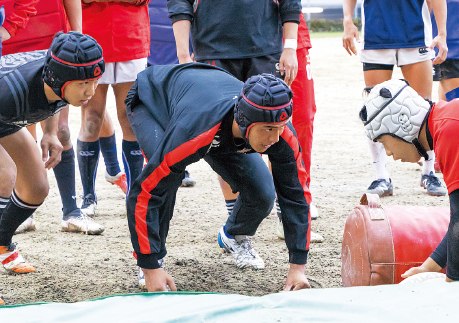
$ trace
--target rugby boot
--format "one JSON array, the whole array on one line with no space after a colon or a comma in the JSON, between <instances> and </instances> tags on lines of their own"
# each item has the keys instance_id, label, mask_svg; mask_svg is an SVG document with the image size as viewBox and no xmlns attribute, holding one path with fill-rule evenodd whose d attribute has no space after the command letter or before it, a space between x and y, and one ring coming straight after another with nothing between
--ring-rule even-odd
<instances>
[{"instance_id":1,"label":"rugby boot","mask_svg":"<svg viewBox=\"0 0 459 323\"><path fill-rule=\"evenodd\" d=\"M237 267L240 268L251 267L255 269L264 269L264 262L259 256L257 252L253 249L251 239L247 236L237 236L233 237L228 235L226 232L225 226L222 226L218 235L218 242L221 248L222 248L226 251L231 253L236 262Z\"/></svg>"},{"instance_id":2,"label":"rugby boot","mask_svg":"<svg viewBox=\"0 0 459 323\"><path fill-rule=\"evenodd\" d=\"M191 178L189 173L188 170L185 170L185 178L182 180L181 187L191 187L195 186L196 182L195 180Z\"/></svg>"},{"instance_id":3,"label":"rugby boot","mask_svg":"<svg viewBox=\"0 0 459 323\"><path fill-rule=\"evenodd\" d=\"M27 273L34 272L34 268L26 262L16 249L16 243L12 243L8 246L0 246L0 261L5 269L9 272L14 273Z\"/></svg>"},{"instance_id":4,"label":"rugby boot","mask_svg":"<svg viewBox=\"0 0 459 323\"><path fill-rule=\"evenodd\" d=\"M97 203L93 194L87 194L83 199L80 209L83 214L90 217L94 217L96 213L96 209Z\"/></svg>"},{"instance_id":5,"label":"rugby boot","mask_svg":"<svg viewBox=\"0 0 459 323\"><path fill-rule=\"evenodd\" d=\"M279 218L277 223L276 230L276 234L278 238L284 240L285 238L283 226L281 218L280 220ZM322 243L324 240L323 236L322 236L319 234L312 231L311 232L310 243Z\"/></svg>"},{"instance_id":6,"label":"rugby boot","mask_svg":"<svg viewBox=\"0 0 459 323\"><path fill-rule=\"evenodd\" d=\"M16 229L15 234L18 234L36 230L36 225L33 215L29 217Z\"/></svg>"},{"instance_id":7,"label":"rugby boot","mask_svg":"<svg viewBox=\"0 0 459 323\"><path fill-rule=\"evenodd\" d=\"M89 235L97 235L101 234L104 230L103 226L97 223L87 216L79 209L75 209L75 210L64 216L61 225L61 230L68 232L82 232Z\"/></svg>"},{"instance_id":8,"label":"rugby boot","mask_svg":"<svg viewBox=\"0 0 459 323\"><path fill-rule=\"evenodd\" d=\"M433 171L431 171L429 175L422 175L420 185L426 189L427 189L427 193L432 196L443 196L447 194L447 190L441 183L438 177L435 176Z\"/></svg>"},{"instance_id":9,"label":"rugby boot","mask_svg":"<svg viewBox=\"0 0 459 323\"><path fill-rule=\"evenodd\" d=\"M117 175L113 176L109 175L107 171L105 171L105 177L106 181L110 183L119 187L124 193L125 194L127 194L128 185L127 184L126 174L123 172L119 172Z\"/></svg>"},{"instance_id":10,"label":"rugby boot","mask_svg":"<svg viewBox=\"0 0 459 323\"><path fill-rule=\"evenodd\" d=\"M380 196L381 197L388 196L392 196L393 194L393 186L390 178L389 181L388 181L384 179L378 179L374 181L373 181L365 192L365 193L372 194L376 194Z\"/></svg>"}]
</instances>

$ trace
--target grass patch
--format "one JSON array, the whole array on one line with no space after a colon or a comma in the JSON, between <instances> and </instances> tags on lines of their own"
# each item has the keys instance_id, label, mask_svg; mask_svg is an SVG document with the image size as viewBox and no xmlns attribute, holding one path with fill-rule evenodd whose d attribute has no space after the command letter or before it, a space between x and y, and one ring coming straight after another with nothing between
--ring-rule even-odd
<instances>
[{"instance_id":1,"label":"grass patch","mask_svg":"<svg viewBox=\"0 0 459 323\"><path fill-rule=\"evenodd\" d=\"M337 37L341 38L343 34L343 32L311 32L310 30L310 37L313 38L332 38Z\"/></svg>"}]
</instances>

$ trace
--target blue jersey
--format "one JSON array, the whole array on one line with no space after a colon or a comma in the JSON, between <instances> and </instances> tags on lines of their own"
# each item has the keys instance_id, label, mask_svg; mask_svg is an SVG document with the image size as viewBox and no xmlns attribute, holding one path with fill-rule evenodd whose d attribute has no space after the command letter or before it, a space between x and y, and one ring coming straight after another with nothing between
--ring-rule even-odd
<instances>
[{"instance_id":1,"label":"blue jersey","mask_svg":"<svg viewBox=\"0 0 459 323\"><path fill-rule=\"evenodd\" d=\"M370 49L390 49L413 48L430 46L432 41L432 26L429 11L426 0L364 0L362 3L362 33L363 39L362 48L366 50Z\"/></svg>"},{"instance_id":2,"label":"blue jersey","mask_svg":"<svg viewBox=\"0 0 459 323\"><path fill-rule=\"evenodd\" d=\"M459 0L447 0L447 44L448 48L447 59L459 59ZM433 37L438 36L438 31L434 15L432 12L431 16L432 20L433 32ZM436 54L438 54L438 48L435 47Z\"/></svg>"},{"instance_id":3,"label":"blue jersey","mask_svg":"<svg viewBox=\"0 0 459 323\"><path fill-rule=\"evenodd\" d=\"M150 54L147 59L150 65L161 65L178 64L179 62L177 56L175 40L173 32L171 19L168 17L167 0L152 0L148 5L150 24L150 33L151 37L150 42Z\"/></svg>"}]
</instances>

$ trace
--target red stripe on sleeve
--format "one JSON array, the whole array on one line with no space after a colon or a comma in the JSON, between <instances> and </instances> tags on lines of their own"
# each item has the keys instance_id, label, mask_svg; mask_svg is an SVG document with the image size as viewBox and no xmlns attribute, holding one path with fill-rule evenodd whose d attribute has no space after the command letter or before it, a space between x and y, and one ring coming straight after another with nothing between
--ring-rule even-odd
<instances>
[{"instance_id":1,"label":"red stripe on sleeve","mask_svg":"<svg viewBox=\"0 0 459 323\"><path fill-rule=\"evenodd\" d=\"M304 192L304 196L308 204L311 204L312 199L307 183L307 173L304 167L302 160L302 155L300 152L298 140L294 134L291 129L286 126L281 136L288 144L294 152L294 156L296 161L298 172L298 178ZM311 230L311 221L310 210L308 216L308 222L309 224L307 236L307 244L305 250L309 249Z\"/></svg>"},{"instance_id":2,"label":"red stripe on sleeve","mask_svg":"<svg viewBox=\"0 0 459 323\"><path fill-rule=\"evenodd\" d=\"M162 179L169 175L170 171L170 166L175 164L195 153L201 148L211 143L221 124L217 124L217 125L193 139L184 143L175 149L165 155L164 159L161 163L141 184L142 190L137 199L135 211L136 231L140 248L141 254L150 254L151 250L148 238L148 233L146 220L148 205L151 196L150 192L155 188Z\"/></svg>"}]
</instances>

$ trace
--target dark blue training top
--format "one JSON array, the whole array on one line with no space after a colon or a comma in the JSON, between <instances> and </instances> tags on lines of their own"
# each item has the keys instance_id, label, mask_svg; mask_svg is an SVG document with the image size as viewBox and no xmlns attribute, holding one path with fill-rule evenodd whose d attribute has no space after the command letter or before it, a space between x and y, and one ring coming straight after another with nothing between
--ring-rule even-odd
<instances>
[{"instance_id":1,"label":"dark blue training top","mask_svg":"<svg viewBox=\"0 0 459 323\"><path fill-rule=\"evenodd\" d=\"M182 20L188 20L192 22L191 30L194 54L197 61L209 59L230 59L256 57L264 56L282 52L283 44L283 23L288 22L294 22L298 24L302 7L300 0L240 0L236 1L192 0L168 0L169 17L172 19L172 23Z\"/></svg>"}]
</instances>

